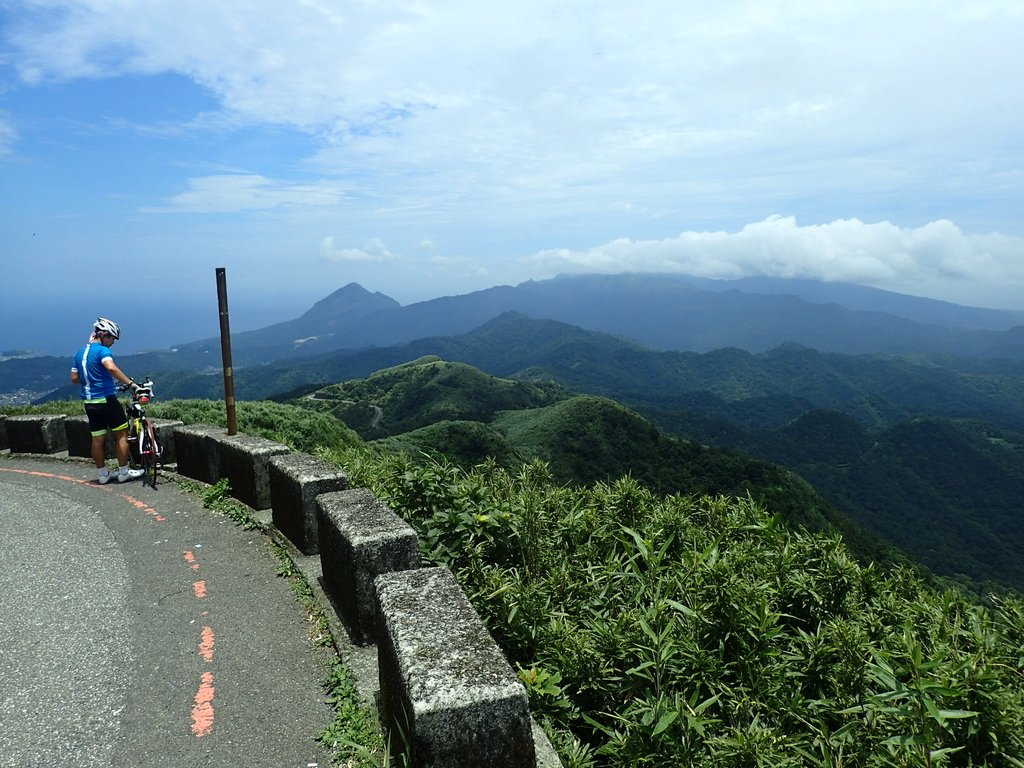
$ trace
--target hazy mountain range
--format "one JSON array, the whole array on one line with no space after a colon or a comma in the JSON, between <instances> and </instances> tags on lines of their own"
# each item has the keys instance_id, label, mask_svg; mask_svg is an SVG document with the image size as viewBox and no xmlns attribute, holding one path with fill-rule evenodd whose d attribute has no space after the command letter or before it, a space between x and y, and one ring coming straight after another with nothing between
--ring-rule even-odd
<instances>
[{"instance_id":1,"label":"hazy mountain range","mask_svg":"<svg viewBox=\"0 0 1024 768\"><path fill-rule=\"evenodd\" d=\"M720 281L665 275L630 274L570 276L506 286L402 306L380 293L370 293L354 282L338 290L295 320L232 336L236 364L248 364L281 357L371 346L388 346L430 336L448 336L467 332L510 310L532 318L556 320L587 329L628 337L656 349L703 352L730 346L757 353L790 342L817 349L852 354L941 354L1024 359L1024 312L979 309L852 285L762 278ZM207 354L219 351L219 342L214 339L179 347L179 354Z\"/></svg>"},{"instance_id":2,"label":"hazy mountain range","mask_svg":"<svg viewBox=\"0 0 1024 768\"><path fill-rule=\"evenodd\" d=\"M435 299L406 306L353 283L336 290L294 320L231 336L235 369L287 359L315 357L332 351L391 346L423 338L464 334L505 313L513 311L530 318L551 320L631 339L653 349L702 352L732 347L757 354L790 342L821 351L848 354L920 354L1024 361L1024 312L966 307L848 284L762 278L720 281L674 275L629 274L568 276ZM27 400L64 385L68 365L62 358L42 357L0 359L0 396L9 401ZM219 338L180 343L172 349L118 358L128 371L218 370L222 362Z\"/></svg>"},{"instance_id":3,"label":"hazy mountain range","mask_svg":"<svg viewBox=\"0 0 1024 768\"><path fill-rule=\"evenodd\" d=\"M352 283L332 293L296 320L233 336L236 395L241 399L292 398L429 355L474 366L488 374L531 383L555 382L566 391L608 397L646 417L664 433L726 448L785 466L810 481L828 502L874 534L894 542L938 572L1024 586L1024 525L1018 508L1024 493L1024 320L1022 313L963 307L855 286L779 280L707 281L668 276L630 275L565 277L404 306ZM158 397L223 397L219 340L204 340L161 352L117 358L123 369L136 376L154 375ZM0 391L12 399L78 396L67 383L68 358L36 357L0 361Z\"/></svg>"}]
</instances>

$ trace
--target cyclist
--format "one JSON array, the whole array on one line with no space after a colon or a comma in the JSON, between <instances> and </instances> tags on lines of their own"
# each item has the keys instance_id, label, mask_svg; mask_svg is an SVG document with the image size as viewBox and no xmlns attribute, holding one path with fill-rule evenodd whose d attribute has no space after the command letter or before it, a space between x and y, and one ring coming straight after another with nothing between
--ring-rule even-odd
<instances>
[{"instance_id":1,"label":"cyclist","mask_svg":"<svg viewBox=\"0 0 1024 768\"><path fill-rule=\"evenodd\" d=\"M124 410L116 394L118 381L124 383L134 392L139 386L118 368L109 349L120 338L120 327L108 318L98 317L89 340L76 354L71 371L71 383L81 385L81 394L91 433L91 454L98 472L98 482L104 485L115 478L106 465L106 435L109 430L114 435L118 464L117 481L122 483L139 478L145 473L142 469L130 469L128 465L129 449L127 438L128 423Z\"/></svg>"}]
</instances>

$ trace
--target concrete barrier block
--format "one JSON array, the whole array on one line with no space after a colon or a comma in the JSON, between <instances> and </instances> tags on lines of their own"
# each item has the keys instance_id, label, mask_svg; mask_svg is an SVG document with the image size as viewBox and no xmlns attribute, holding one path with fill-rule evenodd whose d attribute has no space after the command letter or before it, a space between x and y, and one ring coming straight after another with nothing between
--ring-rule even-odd
<instances>
[{"instance_id":1,"label":"concrete barrier block","mask_svg":"<svg viewBox=\"0 0 1024 768\"><path fill-rule=\"evenodd\" d=\"M0 414L0 450L5 450L9 448L6 427L6 419L8 417L4 414Z\"/></svg>"},{"instance_id":2,"label":"concrete barrier block","mask_svg":"<svg viewBox=\"0 0 1024 768\"><path fill-rule=\"evenodd\" d=\"M412 766L438 768L489 766L493 768L535 768L536 758L526 691L447 568L429 568L383 574L375 581L380 613L378 644L382 712L390 730L393 746L406 752Z\"/></svg>"},{"instance_id":3,"label":"concrete barrier block","mask_svg":"<svg viewBox=\"0 0 1024 768\"><path fill-rule=\"evenodd\" d=\"M216 483L219 478L219 438L225 434L225 428L211 425L195 424L177 427L174 432L174 445L178 472L184 476L210 484Z\"/></svg>"},{"instance_id":4,"label":"concrete barrier block","mask_svg":"<svg viewBox=\"0 0 1024 768\"><path fill-rule=\"evenodd\" d=\"M91 432L88 425L88 418L84 415L66 417L64 423L67 446L69 456L91 458ZM108 433L106 444L106 458L110 459L116 457L116 453L112 436Z\"/></svg>"},{"instance_id":5,"label":"concrete barrier block","mask_svg":"<svg viewBox=\"0 0 1024 768\"><path fill-rule=\"evenodd\" d=\"M173 464L177 462L175 443L175 435L178 429L184 426L183 422L177 420L161 419L155 418L151 420L153 424L157 439L162 451L161 458L161 463L165 465L169 464Z\"/></svg>"},{"instance_id":6,"label":"concrete barrier block","mask_svg":"<svg viewBox=\"0 0 1024 768\"><path fill-rule=\"evenodd\" d=\"M65 415L22 415L20 416L8 416L5 427L8 446L12 452L21 453L52 454L67 450L67 440L64 427Z\"/></svg>"},{"instance_id":7,"label":"concrete barrier block","mask_svg":"<svg viewBox=\"0 0 1024 768\"><path fill-rule=\"evenodd\" d=\"M340 468L304 453L290 453L271 457L269 464L269 482L273 523L303 554L315 554L319 552L319 543L316 503L316 497L321 494L346 490L348 486L348 477Z\"/></svg>"},{"instance_id":8,"label":"concrete barrier block","mask_svg":"<svg viewBox=\"0 0 1024 768\"><path fill-rule=\"evenodd\" d=\"M354 643L364 645L371 643L375 637L377 625L374 579L381 574L399 570L417 569L422 565L416 531L365 488L319 495L316 500L320 555L324 586L335 605Z\"/></svg>"},{"instance_id":9,"label":"concrete barrier block","mask_svg":"<svg viewBox=\"0 0 1024 768\"><path fill-rule=\"evenodd\" d=\"M219 461L219 476L228 478L232 496L256 510L271 508L271 500L269 482L269 460L274 456L285 454L290 450L287 446L261 437L239 434L231 436L224 434L218 439Z\"/></svg>"}]
</instances>

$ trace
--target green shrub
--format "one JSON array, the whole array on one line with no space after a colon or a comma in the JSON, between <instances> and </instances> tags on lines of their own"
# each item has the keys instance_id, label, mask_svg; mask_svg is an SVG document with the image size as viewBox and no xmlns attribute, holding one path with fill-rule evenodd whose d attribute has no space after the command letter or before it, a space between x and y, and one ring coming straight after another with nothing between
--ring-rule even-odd
<instances>
[{"instance_id":1,"label":"green shrub","mask_svg":"<svg viewBox=\"0 0 1024 768\"><path fill-rule=\"evenodd\" d=\"M236 404L237 431L266 437L286 445L295 450L312 453L320 448L337 450L360 444L362 439L331 416L288 405L266 401L241 401ZM148 413L157 418L177 419L189 424L204 423L226 427L226 411L223 403L209 400L173 400L166 402L155 402L149 406Z\"/></svg>"},{"instance_id":2,"label":"green shrub","mask_svg":"<svg viewBox=\"0 0 1024 768\"><path fill-rule=\"evenodd\" d=\"M467 472L448 463L350 449L336 454L355 483L367 486L417 528L426 557L451 568L524 681L534 710L567 764L582 766L851 766L1024 765L1024 677L1021 672L1024 607L1017 598L1000 599L993 608L977 606L956 593L931 591L911 568L889 572L856 563L836 535L797 533L750 499L655 495L630 477L585 489L555 485L546 464L537 461L513 472L489 462Z\"/></svg>"}]
</instances>

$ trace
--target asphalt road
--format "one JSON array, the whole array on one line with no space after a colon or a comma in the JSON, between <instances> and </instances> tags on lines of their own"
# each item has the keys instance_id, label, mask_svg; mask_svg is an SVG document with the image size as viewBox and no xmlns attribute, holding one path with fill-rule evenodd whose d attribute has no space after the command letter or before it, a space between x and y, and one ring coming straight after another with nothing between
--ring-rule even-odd
<instances>
[{"instance_id":1,"label":"asphalt road","mask_svg":"<svg viewBox=\"0 0 1024 768\"><path fill-rule=\"evenodd\" d=\"M0 768L75 766L79 768L222 766L236 768L329 766L326 752L314 739L331 717L322 688L329 656L309 641L307 624L286 580L276 576L277 565L262 533L242 530L169 482L154 490L136 483L98 485L90 463L0 456Z\"/></svg>"}]
</instances>

